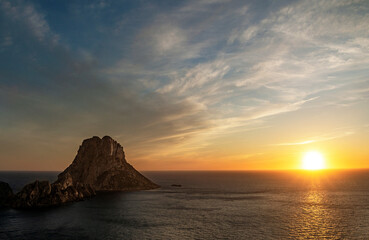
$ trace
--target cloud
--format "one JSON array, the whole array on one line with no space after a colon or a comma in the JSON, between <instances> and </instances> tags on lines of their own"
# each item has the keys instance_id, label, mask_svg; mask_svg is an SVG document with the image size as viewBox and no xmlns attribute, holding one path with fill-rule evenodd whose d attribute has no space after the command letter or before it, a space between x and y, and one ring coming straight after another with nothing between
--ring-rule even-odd
<instances>
[{"instance_id":1,"label":"cloud","mask_svg":"<svg viewBox=\"0 0 369 240\"><path fill-rule=\"evenodd\" d=\"M0 137L4 143L11 138L10 142L27 141L38 135L37 142L48 144L47 138L62 142L75 141L94 135L111 135L136 152L137 156L147 159L164 149L170 148L175 159L176 153L193 151L203 146L198 139L210 144L223 135L237 130L262 129L268 128L274 117L303 109L314 108L349 106L367 101L369 53L367 22L369 22L368 5L365 1L309 1L264 3L237 1L197 1L173 2L167 7L155 2L148 4L137 2L131 5L104 1L91 2L86 11L73 9L67 1L63 17L81 20L68 31L60 27L67 20L49 16L41 3L37 5L27 2L13 2L2 0L0 4L1 13L0 50L4 54L0 59L0 109L4 116L0 120L3 131ZM289 143L285 144L301 144L307 141L318 141L324 137Z\"/></svg>"},{"instance_id":2,"label":"cloud","mask_svg":"<svg viewBox=\"0 0 369 240\"><path fill-rule=\"evenodd\" d=\"M334 132L326 134L320 136L316 136L311 138L313 140L307 140L299 142L295 142L285 143L273 144L276 146L288 146L299 145L303 145L317 142L333 140L333 139L342 138L351 135L355 133L354 131L343 131L345 132L339 131L335 131L337 132ZM342 130L341 128L340 130Z\"/></svg>"},{"instance_id":3,"label":"cloud","mask_svg":"<svg viewBox=\"0 0 369 240\"><path fill-rule=\"evenodd\" d=\"M317 141L315 140L306 140L306 141L291 143L287 143L275 144L275 145L279 146L283 146L298 145L303 145L313 143Z\"/></svg>"},{"instance_id":4,"label":"cloud","mask_svg":"<svg viewBox=\"0 0 369 240\"><path fill-rule=\"evenodd\" d=\"M322 4L318 2L311 3L298 2L279 9L258 22L253 22L252 15L243 15L239 22L244 24L230 32L224 39L227 44L233 46L216 49L215 59L197 64L170 76L170 81L156 91L194 99L205 106L207 112L217 119L215 127L228 131L234 127L245 125L250 121L264 118L298 110L304 107L312 107L323 106L331 103L327 96L334 96L336 104L349 95L345 89L355 87L355 83L361 78L359 71L366 68L368 63L366 42L362 37L366 27L362 20L368 17L358 13L355 7L345 11L341 8L348 6L337 3ZM341 78L345 71L356 69L357 73L350 76L352 80ZM223 20L230 17L225 10L222 16ZM352 5L363 3L353 1ZM224 122L229 127L224 129ZM358 101L363 101L363 99L354 98ZM189 42L192 36L187 36ZM197 72L206 73L197 75ZM220 42L223 36L219 36Z\"/></svg>"},{"instance_id":5,"label":"cloud","mask_svg":"<svg viewBox=\"0 0 369 240\"><path fill-rule=\"evenodd\" d=\"M58 36L50 31L49 25L45 19L44 15L40 14L34 7L33 5L25 3L20 2L16 3L4 0L2 0L1 3L2 12L6 14L8 17L14 21L18 21L30 31L37 39L41 41L48 37L52 38L54 41L58 41Z\"/></svg>"},{"instance_id":6,"label":"cloud","mask_svg":"<svg viewBox=\"0 0 369 240\"><path fill-rule=\"evenodd\" d=\"M221 61L215 61L210 63L200 64L189 70L185 73L183 77L177 78L169 84L158 90L158 92L165 93L173 91L179 94L189 91L193 92L195 88L203 87L203 86L211 81L221 81L226 73L229 71L229 66L225 65L225 63Z\"/></svg>"},{"instance_id":7,"label":"cloud","mask_svg":"<svg viewBox=\"0 0 369 240\"><path fill-rule=\"evenodd\" d=\"M158 22L146 28L142 29L137 38L138 39L137 44L140 44L135 47L149 52L152 51L152 54L157 54L160 56L167 55L174 52L178 51L182 44L185 44L186 36L183 30L176 26L164 20L158 20Z\"/></svg>"},{"instance_id":8,"label":"cloud","mask_svg":"<svg viewBox=\"0 0 369 240\"><path fill-rule=\"evenodd\" d=\"M0 84L0 108L4 116L0 122L3 130L0 138L2 142L13 142L13 149L33 140L34 152L41 151L39 148L44 146L42 142L53 147L72 140L78 143L81 139L95 135L103 136L110 135L121 141L133 151L137 148L141 150L139 154L145 154L144 148L149 142L153 152L157 142L161 142L165 139L167 143L174 143L192 136L211 127L211 123L201 105L187 99L177 99L172 96L155 92L147 92L145 84L127 76L119 76L107 73L106 69L98 69L99 60L71 50L63 44L55 44L51 38L45 38L52 33L48 25L32 5L25 7L18 6L14 7L5 2L5 10L11 10L13 14L7 13L9 24L15 24L29 28L33 31L23 33L23 39L34 35L39 43L33 41L33 49L27 49L15 59L22 58L25 69L9 75L3 65L0 72L2 80ZM169 46L159 46L161 50L170 51ZM34 58L26 58L27 54L32 54ZM17 44L23 40L17 37ZM15 17L17 23L11 23ZM48 62L42 61L46 57ZM6 148L11 149L6 143ZM35 55L34 49L38 50Z\"/></svg>"},{"instance_id":9,"label":"cloud","mask_svg":"<svg viewBox=\"0 0 369 240\"><path fill-rule=\"evenodd\" d=\"M253 38L256 35L259 28L255 26L251 26L249 27L243 32L241 36L241 40L242 42L246 42Z\"/></svg>"}]
</instances>

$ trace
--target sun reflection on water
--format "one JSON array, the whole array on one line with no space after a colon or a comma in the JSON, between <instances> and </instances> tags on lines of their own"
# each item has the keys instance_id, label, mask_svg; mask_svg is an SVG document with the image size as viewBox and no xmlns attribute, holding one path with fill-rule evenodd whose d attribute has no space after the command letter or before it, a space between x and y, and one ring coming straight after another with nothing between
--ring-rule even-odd
<instances>
[{"instance_id":1,"label":"sun reflection on water","mask_svg":"<svg viewBox=\"0 0 369 240\"><path fill-rule=\"evenodd\" d=\"M340 237L340 232L338 228L337 221L337 217L334 211L330 206L327 193L321 186L319 179L315 177L311 179L309 188L304 191L300 192L300 206L295 214L294 221L292 225L291 232L292 237L296 239L323 239L327 238L331 239L333 236L337 236L338 240Z\"/></svg>"}]
</instances>

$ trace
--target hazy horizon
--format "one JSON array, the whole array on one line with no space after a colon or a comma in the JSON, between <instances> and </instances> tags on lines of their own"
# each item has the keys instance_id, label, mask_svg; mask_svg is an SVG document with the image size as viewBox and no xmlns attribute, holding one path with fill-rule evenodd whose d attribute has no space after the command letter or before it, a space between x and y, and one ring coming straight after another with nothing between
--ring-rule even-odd
<instances>
[{"instance_id":1,"label":"hazy horizon","mask_svg":"<svg viewBox=\"0 0 369 240\"><path fill-rule=\"evenodd\" d=\"M326 168L314 171L305 170L300 167L296 168L290 168L276 169L278 168L270 169L158 169L154 170L146 169L136 169L142 172L300 172L314 175L319 175L324 172L335 171L364 171L369 170L369 168L364 167L360 168ZM55 170L57 169L43 170L32 170L12 169L4 169L0 170L0 172L62 172L70 165L66 165L65 169Z\"/></svg>"},{"instance_id":2,"label":"hazy horizon","mask_svg":"<svg viewBox=\"0 0 369 240\"><path fill-rule=\"evenodd\" d=\"M118 1L98 0L86 2L78 1L0 1L0 170L62 171L71 164L83 140L92 137L109 135L123 146L128 162L139 170L270 170L299 169L306 152L317 151L324 156L325 168L353 169L369 167L369 73L369 2L364 0L352 1L229 1L208 0L186 1Z\"/></svg>"}]
</instances>

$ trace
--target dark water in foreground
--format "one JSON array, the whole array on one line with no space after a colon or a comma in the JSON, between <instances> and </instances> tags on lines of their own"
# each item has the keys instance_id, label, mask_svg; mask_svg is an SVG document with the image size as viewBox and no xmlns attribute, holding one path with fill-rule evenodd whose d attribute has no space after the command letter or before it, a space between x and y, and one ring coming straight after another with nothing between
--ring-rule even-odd
<instances>
[{"instance_id":1,"label":"dark water in foreground","mask_svg":"<svg viewBox=\"0 0 369 240\"><path fill-rule=\"evenodd\" d=\"M0 209L0 239L290 239L369 239L369 170L361 171L333 171L316 174L305 174L301 172L143 172L147 176L163 187L160 189L147 191L115 193L98 196L92 199L56 208L26 211L7 209ZM18 190L25 184L37 178L54 180L58 173L52 172L43 173L19 172L0 172L0 180L10 182L13 188ZM181 184L183 187L171 187L172 184Z\"/></svg>"}]
</instances>

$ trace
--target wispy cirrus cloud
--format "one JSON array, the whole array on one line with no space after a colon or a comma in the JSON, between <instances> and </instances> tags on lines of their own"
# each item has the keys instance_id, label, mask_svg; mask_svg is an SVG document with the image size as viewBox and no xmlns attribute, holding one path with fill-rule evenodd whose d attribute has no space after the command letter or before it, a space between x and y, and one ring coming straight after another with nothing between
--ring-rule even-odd
<instances>
[{"instance_id":1,"label":"wispy cirrus cloud","mask_svg":"<svg viewBox=\"0 0 369 240\"><path fill-rule=\"evenodd\" d=\"M11 1L1 0L0 4L3 13L10 19L18 22L27 29L40 41L46 38L51 38L55 42L57 42L59 38L57 34L53 33L50 29L49 25L45 19L45 16L36 10L32 4L23 3L15 4Z\"/></svg>"},{"instance_id":2,"label":"wispy cirrus cloud","mask_svg":"<svg viewBox=\"0 0 369 240\"><path fill-rule=\"evenodd\" d=\"M310 5L300 2L285 6L279 6L261 19L255 20L251 11L253 6L234 4L233 8L229 6L220 6L215 2L201 2L201 6L211 6L222 10L222 14L218 16L224 29L223 34L219 34L211 41L202 38L202 34L213 31L217 20L211 21L212 15L203 14L208 10L204 8L200 11L187 11L191 9L197 9L197 3L188 2L182 7L166 13L162 13L150 28L142 30L140 34L148 34L147 42L168 42L168 54L164 56L159 45L147 45L154 50L152 58L159 62L164 58L168 62L155 69L140 68L136 73L142 76L143 81L157 83L151 87L156 93L196 102L200 107L197 111L212 120L211 129L218 128L223 130L246 125L251 121L297 110L312 103L322 105L331 104L330 100L325 97L331 94L337 97L337 101L347 95L344 90L351 83L336 76L353 67L365 69L366 60L362 51L366 49L362 35L365 25L361 21L365 16L355 14L355 9L338 14L342 5L333 3L325 4L314 2ZM327 23L334 20L345 22L344 26L333 28ZM350 39L336 41L332 36L346 36L350 32ZM109 71L130 71L130 67L123 68L119 65ZM166 37L176 35L176 46ZM197 19L197 24L189 27L190 19ZM192 59L194 63L183 64L184 59ZM196 49L196 54L185 54L193 48ZM171 26L177 27L168 27L168 23L162 19L171 19ZM240 7L243 11L234 12L234 6ZM175 34L161 34L161 29ZM144 49L135 45L138 51ZM234 20L241 24L233 25ZM205 57L201 58L199 53L203 53ZM201 134L205 132L197 132L193 135ZM176 55L168 55L172 51ZM357 54L359 48L362 54ZM224 129L224 122L228 127ZM208 52L212 54L209 59ZM226 45L221 45L222 40Z\"/></svg>"},{"instance_id":3,"label":"wispy cirrus cloud","mask_svg":"<svg viewBox=\"0 0 369 240\"><path fill-rule=\"evenodd\" d=\"M281 116L314 108L326 111L336 108L334 119L351 107L364 105L368 100L369 35L366 24L369 20L367 1L298 1L292 2L196 1L174 2L163 5L160 1L151 3L135 2L128 4L106 1L94 1L87 5L65 2L59 11L49 4L38 2L10 1L2 0L0 4L1 14L0 49L2 53L0 73L0 108L5 117L0 120L3 131L1 138L7 149L14 149L18 139L30 139L36 134L40 135L38 142L46 142L50 138L58 139L62 142L78 141L86 136L111 134L135 152L135 156L143 161L153 158L160 158L161 150L171 148L170 158L193 151L209 151L211 145L226 134L232 134L238 131L261 130L267 134L269 128L273 128L273 120ZM300 144L312 141L325 141L333 137L323 133L316 137L284 144ZM59 15L52 12L63 11Z\"/></svg>"},{"instance_id":4,"label":"wispy cirrus cloud","mask_svg":"<svg viewBox=\"0 0 369 240\"><path fill-rule=\"evenodd\" d=\"M342 131L342 129L339 129L339 131L326 134L318 136L316 136L309 138L312 140L307 140L299 142L293 142L274 144L276 146L285 146L302 145L314 143L319 142L332 140L345 137L356 133L353 131L345 130L347 131Z\"/></svg>"}]
</instances>

